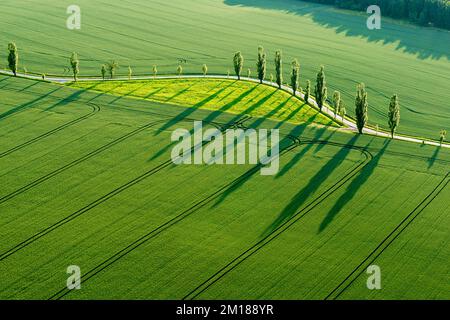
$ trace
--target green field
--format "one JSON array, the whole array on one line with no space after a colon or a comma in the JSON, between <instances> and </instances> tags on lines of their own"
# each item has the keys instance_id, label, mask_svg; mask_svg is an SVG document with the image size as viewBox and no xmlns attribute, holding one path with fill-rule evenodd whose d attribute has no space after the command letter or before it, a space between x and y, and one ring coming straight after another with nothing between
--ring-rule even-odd
<instances>
[{"instance_id":1,"label":"green field","mask_svg":"<svg viewBox=\"0 0 450 320\"><path fill-rule=\"evenodd\" d=\"M163 103L29 80L0 77L2 108L0 118L2 129L0 161L1 190L0 299L217 299L323 299L347 286L343 293L329 298L431 298L448 299L448 195L448 169L450 153L444 149L345 133L324 126L276 121L255 116L243 121L248 128L279 128L283 137L279 173L275 176L260 176L258 166L244 165L238 166L172 165L170 135L175 128L191 128L193 120L206 120L212 125L233 123L246 115L240 107L229 113L191 107L197 100L195 88L199 80L192 80L190 98L186 98L188 107L173 103ZM383 270L383 290L375 292L365 289L365 274L359 272L358 266L377 254L376 249L381 243L384 249L375 261ZM65 289L67 265L80 265L82 272L82 290L70 291ZM198 94L206 87L217 85L217 81L203 79ZM408 224L418 205L425 208ZM393 231L397 236L391 244L384 241ZM296 145L287 135L299 136L302 142ZM148 90L157 84L147 81ZM352 273L354 279L343 281ZM415 290L407 289L412 282Z\"/></svg>"},{"instance_id":2,"label":"green field","mask_svg":"<svg viewBox=\"0 0 450 320\"><path fill-rule=\"evenodd\" d=\"M82 10L82 30L73 31L66 28L66 9L71 1L51 0L36 1L22 0L4 0L0 18L0 42L6 47L9 41L15 40L21 53L21 67L26 67L32 73L63 74L71 52L78 51L81 61L81 75L100 75L100 66L108 60L117 59L121 66L118 73L127 74L127 66L131 65L135 74L151 74L153 64L158 65L159 74L174 74L180 57L188 61L183 67L185 73L201 73L201 66L206 62L210 73L223 74L232 69L232 58L234 51L241 50L245 57L244 72L250 67L255 76L257 45L263 45L269 55L269 73L273 73L274 50L282 49L284 54L284 72L287 83L292 58L298 58L301 65L301 86L305 87L306 79L314 80L320 65L325 64L330 98L334 89L342 92L349 114L353 114L356 83L365 82L368 88L370 106L369 123L387 128L386 114L390 96L395 93L399 94L402 107L402 120L398 132L437 140L441 128L449 131L450 111L448 104L450 97L450 32L398 23L384 18L381 30L371 31L365 27L367 15L337 10L331 7L293 0L266 1L262 0L199 0L190 2L187 6L185 1L137 0L115 1L107 0L80 0L76 2ZM0 66L6 62L6 50L0 50Z\"/></svg>"},{"instance_id":3,"label":"green field","mask_svg":"<svg viewBox=\"0 0 450 320\"><path fill-rule=\"evenodd\" d=\"M239 82L235 80L216 79L163 79L165 80L139 81L118 81L96 82L87 81L70 84L73 88L84 89L122 96L145 99L151 101L176 104L199 109L205 109L236 114L240 114L276 120L282 122L286 121L297 124L317 124L338 127L337 123L306 104L301 100L285 92L269 86L248 82Z\"/></svg>"},{"instance_id":4,"label":"green field","mask_svg":"<svg viewBox=\"0 0 450 320\"><path fill-rule=\"evenodd\" d=\"M366 15L295 0L198 0L189 2L178 0L78 0L82 13L82 30L66 29L66 8L73 2L64 0L3 0L0 15L0 43L16 42L20 52L20 69L35 74L70 76L66 69L71 51L79 52L82 77L100 77L100 66L108 60L118 59L120 79L104 81L89 79L61 84L0 74L0 299L446 299L450 299L449 269L450 253L450 148L357 134L287 92L265 84L226 77L235 51L241 50L245 58L243 73L256 74L256 49L261 44L268 53L268 78L273 71L273 52L282 48L284 56L284 82L289 82L290 62L297 57L301 64L301 88L309 78L313 83L320 65L325 65L330 98L334 90L341 90L350 117L354 115L354 89L358 82L366 82L369 95L369 124L387 128L387 110L391 94L399 93L401 105L400 133L437 140L441 128L450 131L450 32L431 28L423 28L383 18L382 30L370 31L365 27ZM260 175L261 165L175 165L172 160L172 133L177 129L193 130L194 121L203 121L204 128L280 129L280 169L273 177ZM160 75L174 75L180 59L185 59L184 74L200 74L203 63L208 65L209 74L223 74L223 78L182 78L124 80L130 65L134 75L150 76L155 63ZM366 269L373 264L381 268L382 290L368 290ZM81 290L67 290L67 267L73 265L81 266ZM0 69L5 69L7 50L0 50Z\"/></svg>"}]
</instances>

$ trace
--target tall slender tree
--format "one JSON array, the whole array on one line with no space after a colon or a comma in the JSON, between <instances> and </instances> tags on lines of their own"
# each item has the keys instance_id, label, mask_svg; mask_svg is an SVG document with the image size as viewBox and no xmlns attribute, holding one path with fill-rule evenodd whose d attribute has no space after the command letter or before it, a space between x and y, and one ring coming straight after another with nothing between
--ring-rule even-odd
<instances>
[{"instance_id":1,"label":"tall slender tree","mask_svg":"<svg viewBox=\"0 0 450 320\"><path fill-rule=\"evenodd\" d=\"M156 78L158 72L157 67L156 65L153 65L152 70L154 79L155 78Z\"/></svg>"},{"instance_id":2,"label":"tall slender tree","mask_svg":"<svg viewBox=\"0 0 450 320\"><path fill-rule=\"evenodd\" d=\"M13 42L12 42L8 44L8 52L9 50L8 59L8 63L9 69L13 72L14 76L17 76L18 65L19 61L19 56L17 47L15 43Z\"/></svg>"},{"instance_id":3,"label":"tall slender tree","mask_svg":"<svg viewBox=\"0 0 450 320\"><path fill-rule=\"evenodd\" d=\"M346 109L344 104L342 100L341 99L340 113L342 121L343 123L344 121L344 120L346 113Z\"/></svg>"},{"instance_id":4,"label":"tall slender tree","mask_svg":"<svg viewBox=\"0 0 450 320\"><path fill-rule=\"evenodd\" d=\"M102 79L105 80L105 76L107 71L106 65L104 63L101 67L101 69Z\"/></svg>"},{"instance_id":5,"label":"tall slender tree","mask_svg":"<svg viewBox=\"0 0 450 320\"><path fill-rule=\"evenodd\" d=\"M108 62L106 66L108 71L110 75L110 77L112 80L114 76L116 71L119 67L119 63L117 61L113 60L109 62Z\"/></svg>"},{"instance_id":6,"label":"tall slender tree","mask_svg":"<svg viewBox=\"0 0 450 320\"><path fill-rule=\"evenodd\" d=\"M355 108L356 122L359 134L363 134L363 129L366 124L368 120L368 98L367 93L365 89L365 85L366 84L362 83L357 86L357 93L355 101Z\"/></svg>"},{"instance_id":7,"label":"tall slender tree","mask_svg":"<svg viewBox=\"0 0 450 320\"><path fill-rule=\"evenodd\" d=\"M322 110L323 105L327 98L327 92L326 81L325 77L324 66L320 66L322 67L317 75L317 77L315 89L315 95L316 101L320 110Z\"/></svg>"},{"instance_id":8,"label":"tall slender tree","mask_svg":"<svg viewBox=\"0 0 450 320\"><path fill-rule=\"evenodd\" d=\"M341 101L341 95L339 91L334 91L333 96L333 102L334 112L335 118L339 113L339 109Z\"/></svg>"},{"instance_id":9,"label":"tall slender tree","mask_svg":"<svg viewBox=\"0 0 450 320\"><path fill-rule=\"evenodd\" d=\"M183 67L180 65L178 65L177 70L178 77L179 76L181 76L183 71Z\"/></svg>"},{"instance_id":10,"label":"tall slender tree","mask_svg":"<svg viewBox=\"0 0 450 320\"><path fill-rule=\"evenodd\" d=\"M440 145L442 145L442 144L446 138L447 133L448 132L444 129L440 131Z\"/></svg>"},{"instance_id":11,"label":"tall slender tree","mask_svg":"<svg viewBox=\"0 0 450 320\"><path fill-rule=\"evenodd\" d=\"M266 55L262 46L259 46L258 49L257 64L256 62L258 77L258 78L261 84L265 78L266 72Z\"/></svg>"},{"instance_id":12,"label":"tall slender tree","mask_svg":"<svg viewBox=\"0 0 450 320\"><path fill-rule=\"evenodd\" d=\"M75 83L77 81L77 77L79 72L79 66L80 64L78 56L76 52L73 52L70 58L70 64L72 71Z\"/></svg>"},{"instance_id":13,"label":"tall slender tree","mask_svg":"<svg viewBox=\"0 0 450 320\"><path fill-rule=\"evenodd\" d=\"M131 80L133 71L132 70L131 66L128 66L128 80Z\"/></svg>"},{"instance_id":14,"label":"tall slender tree","mask_svg":"<svg viewBox=\"0 0 450 320\"><path fill-rule=\"evenodd\" d=\"M397 94L393 95L390 101L389 109L388 114L388 123L390 130L391 134L391 138L393 138L400 121L400 109L399 102Z\"/></svg>"},{"instance_id":15,"label":"tall slender tree","mask_svg":"<svg viewBox=\"0 0 450 320\"><path fill-rule=\"evenodd\" d=\"M275 54L275 62L276 78L276 82L280 90L283 82L282 65L282 52L281 50L277 50Z\"/></svg>"},{"instance_id":16,"label":"tall slender tree","mask_svg":"<svg viewBox=\"0 0 450 320\"><path fill-rule=\"evenodd\" d=\"M202 68L203 76L206 77L208 70L207 65L205 64L203 64Z\"/></svg>"},{"instance_id":17,"label":"tall slender tree","mask_svg":"<svg viewBox=\"0 0 450 320\"><path fill-rule=\"evenodd\" d=\"M306 85L304 97L304 100L306 104L309 104L310 92L311 88L310 90L311 83L310 80L307 80Z\"/></svg>"},{"instance_id":18,"label":"tall slender tree","mask_svg":"<svg viewBox=\"0 0 450 320\"><path fill-rule=\"evenodd\" d=\"M234 69L236 74L238 78L239 81L240 79L240 78L244 62L244 58L240 51L239 51L235 53L233 60Z\"/></svg>"},{"instance_id":19,"label":"tall slender tree","mask_svg":"<svg viewBox=\"0 0 450 320\"><path fill-rule=\"evenodd\" d=\"M298 88L299 84L299 80L300 64L299 64L297 59L295 59L292 61L291 82L291 86L293 91L293 95L296 96L296 92Z\"/></svg>"}]
</instances>

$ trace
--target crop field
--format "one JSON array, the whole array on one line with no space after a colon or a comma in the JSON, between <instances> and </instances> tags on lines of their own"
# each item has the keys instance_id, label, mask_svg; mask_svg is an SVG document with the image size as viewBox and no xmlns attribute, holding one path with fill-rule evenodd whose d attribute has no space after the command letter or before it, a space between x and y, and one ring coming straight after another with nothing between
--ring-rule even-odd
<instances>
[{"instance_id":1,"label":"crop field","mask_svg":"<svg viewBox=\"0 0 450 320\"><path fill-rule=\"evenodd\" d=\"M342 93L349 115L354 113L353 105L357 82L363 82L368 86L369 100L369 124L387 128L387 111L390 96L397 93L403 106L402 122L398 132L437 140L440 130L447 128L450 121L449 105L450 93L450 32L412 26L384 19L382 29L373 32L365 28L366 15L336 10L330 7L293 0L202 0L190 1L188 7L185 0L164 1L160 0L80 0L76 2L83 10L82 29L75 32L64 27L68 1L54 0L33 1L29 0L4 0L0 18L0 44L14 40L21 51L21 66L34 73L63 74L68 66L68 60L72 51L77 51L80 57L80 76L100 76L100 65L114 58L120 63L119 74L126 74L129 65L135 74L152 74L152 65L157 65L160 74L174 74L181 58L187 60L183 67L185 73L200 73L202 64L207 64L210 74L226 74L233 71L232 58L234 52L240 50L245 58L244 71L250 68L254 77L257 47L263 44L268 54L268 73L274 73L273 62L275 49L283 50L285 79L287 83L291 60L298 57L301 65L300 83L304 89L307 78L313 82L320 65L325 65L330 98L334 89ZM0 50L0 61L6 61L6 50Z\"/></svg>"},{"instance_id":2,"label":"crop field","mask_svg":"<svg viewBox=\"0 0 450 320\"><path fill-rule=\"evenodd\" d=\"M318 123L301 125L267 119L192 107L194 101L176 105L30 80L2 77L0 93L5 100L0 116L2 129L0 162L2 185L0 200L2 242L0 246L0 298L5 299L232 299L448 298L448 197L448 168L450 157L448 150L366 136L356 136ZM279 173L274 176L262 176L255 165L229 166L176 166L170 160L170 135L175 127L191 128L193 120L206 120L211 127L239 122L249 128L280 128L282 136ZM391 272L383 281L385 291L367 293L362 268L373 259ZM69 291L65 286L67 265L78 264L83 271L82 290ZM260 88L262 97L271 94ZM148 92L155 91L151 84L147 84ZM414 290L406 289L413 282Z\"/></svg>"},{"instance_id":3,"label":"crop field","mask_svg":"<svg viewBox=\"0 0 450 320\"><path fill-rule=\"evenodd\" d=\"M450 31L422 27L383 18L383 28L372 32L365 27L367 15L296 0L198 0L194 1L130 0L77 0L82 10L81 30L65 28L67 0L3 0L0 15L0 43L16 42L21 57L17 78L7 72L8 51L0 49L0 300L150 299L155 300L245 300L450 299L450 152L447 135L438 141L443 129L450 130ZM378 125L380 130L357 135L354 124L356 84L366 82L370 129ZM242 139L245 163L227 163L229 140L222 140L230 129L247 133ZM394 93L399 94L401 119L397 132L405 136L387 137L389 100ZM314 91L317 72L324 64L329 97L325 109L319 110ZM289 91L293 58L300 60L299 91L303 92L308 79L312 83L310 100ZM268 55L265 82L257 82L256 62L258 45L262 45ZM283 50L283 81L279 89L273 82L275 50ZM269 155L260 153L264 146L279 150L276 173L264 175ZM333 91L340 90L348 116L334 115L330 108ZM205 150L226 153L226 163L197 161ZM69 265L81 268L80 291L69 287ZM369 267L381 268L381 288L368 288ZM80 61L79 81L73 81L68 58L76 51ZM119 65L115 76L102 78L100 66L115 59ZM233 54L240 50L244 56L241 80L234 76ZM197 144L197 126L201 122L203 130L216 135ZM181 139L190 143L174 156ZM257 163L252 163L251 150L258 150ZM264 141L259 134L271 132ZM221 150L211 148L222 141Z\"/></svg>"}]
</instances>

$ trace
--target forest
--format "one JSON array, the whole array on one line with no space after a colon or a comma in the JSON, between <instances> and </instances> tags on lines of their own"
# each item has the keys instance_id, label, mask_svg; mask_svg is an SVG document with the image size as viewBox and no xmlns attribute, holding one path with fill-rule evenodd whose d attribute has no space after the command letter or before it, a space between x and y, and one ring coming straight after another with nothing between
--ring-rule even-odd
<instances>
[{"instance_id":1,"label":"forest","mask_svg":"<svg viewBox=\"0 0 450 320\"><path fill-rule=\"evenodd\" d=\"M308 0L306 1L334 5L340 8L361 11L365 11L371 5L378 5L381 9L382 15L397 19L403 19L424 26L431 26L448 29L450 30L450 1L446 0Z\"/></svg>"}]
</instances>

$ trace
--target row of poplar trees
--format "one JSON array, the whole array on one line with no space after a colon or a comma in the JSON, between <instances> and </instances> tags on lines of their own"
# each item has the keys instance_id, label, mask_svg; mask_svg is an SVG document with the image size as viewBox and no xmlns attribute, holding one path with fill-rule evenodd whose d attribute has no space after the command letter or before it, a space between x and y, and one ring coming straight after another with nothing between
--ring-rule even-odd
<instances>
[{"instance_id":1,"label":"row of poplar trees","mask_svg":"<svg viewBox=\"0 0 450 320\"><path fill-rule=\"evenodd\" d=\"M355 107L356 123L359 133L363 134L363 129L367 123L368 119L368 97L365 85L362 83L357 86L357 92L355 102ZM327 90L325 73L322 65L317 75L316 83L314 92L316 103L321 111L327 99ZM388 112L388 123L392 138L400 122L400 110L398 96L394 95L391 99ZM258 49L256 66L258 78L261 84L266 76L267 57L263 47L259 45ZM9 43L8 48L8 64L15 77L17 74L19 57L17 47L14 43ZM294 97L299 87L300 65L297 59L294 59L291 64L291 72L290 83ZM274 59L276 75L275 81L281 90L283 82L282 59L282 54L281 50L276 50ZM333 103L335 112L335 116L339 113L344 119L345 111L345 107L339 92L335 91L333 95ZM242 70L244 62L244 58L241 52L236 52L234 56L233 61L235 72L239 80L240 80ZM77 53L72 53L70 60L70 66L72 70L75 82L77 80L80 62ZM112 79L114 75L115 70L118 66L117 62L114 61L102 66L102 75L104 79L106 70L108 70ZM309 104L310 94L310 82L308 79L305 91L304 98L305 102ZM203 67L203 73L206 74L206 64ZM129 68L129 75L131 78L131 68Z\"/></svg>"},{"instance_id":2,"label":"row of poplar trees","mask_svg":"<svg viewBox=\"0 0 450 320\"><path fill-rule=\"evenodd\" d=\"M355 101L355 108L356 124L359 132L361 135L368 121L368 95L364 83L357 85L357 91ZM314 92L317 105L321 111L327 99L328 92L325 75L324 66L321 66L317 76ZM396 94L391 97L388 112L388 124L390 129L391 137L393 137L396 130L399 125L400 119L400 109L398 96ZM264 81L266 74L267 57L263 47L259 45L258 50L256 64L258 78L260 83ZM291 86L294 97L299 89L300 65L297 59L294 59L291 64L290 86ZM283 84L282 57L282 53L280 49L275 52L274 64L275 70L275 82L281 90ZM341 114L343 120L346 112L344 104L339 91L335 91L333 95L333 104L335 115ZM234 69L239 81L240 80L244 62L244 58L241 52L239 51L234 54L233 61ZM305 102L309 104L310 98L310 90L311 83L307 79L304 97ZM273 75L269 81L273 81Z\"/></svg>"}]
</instances>

